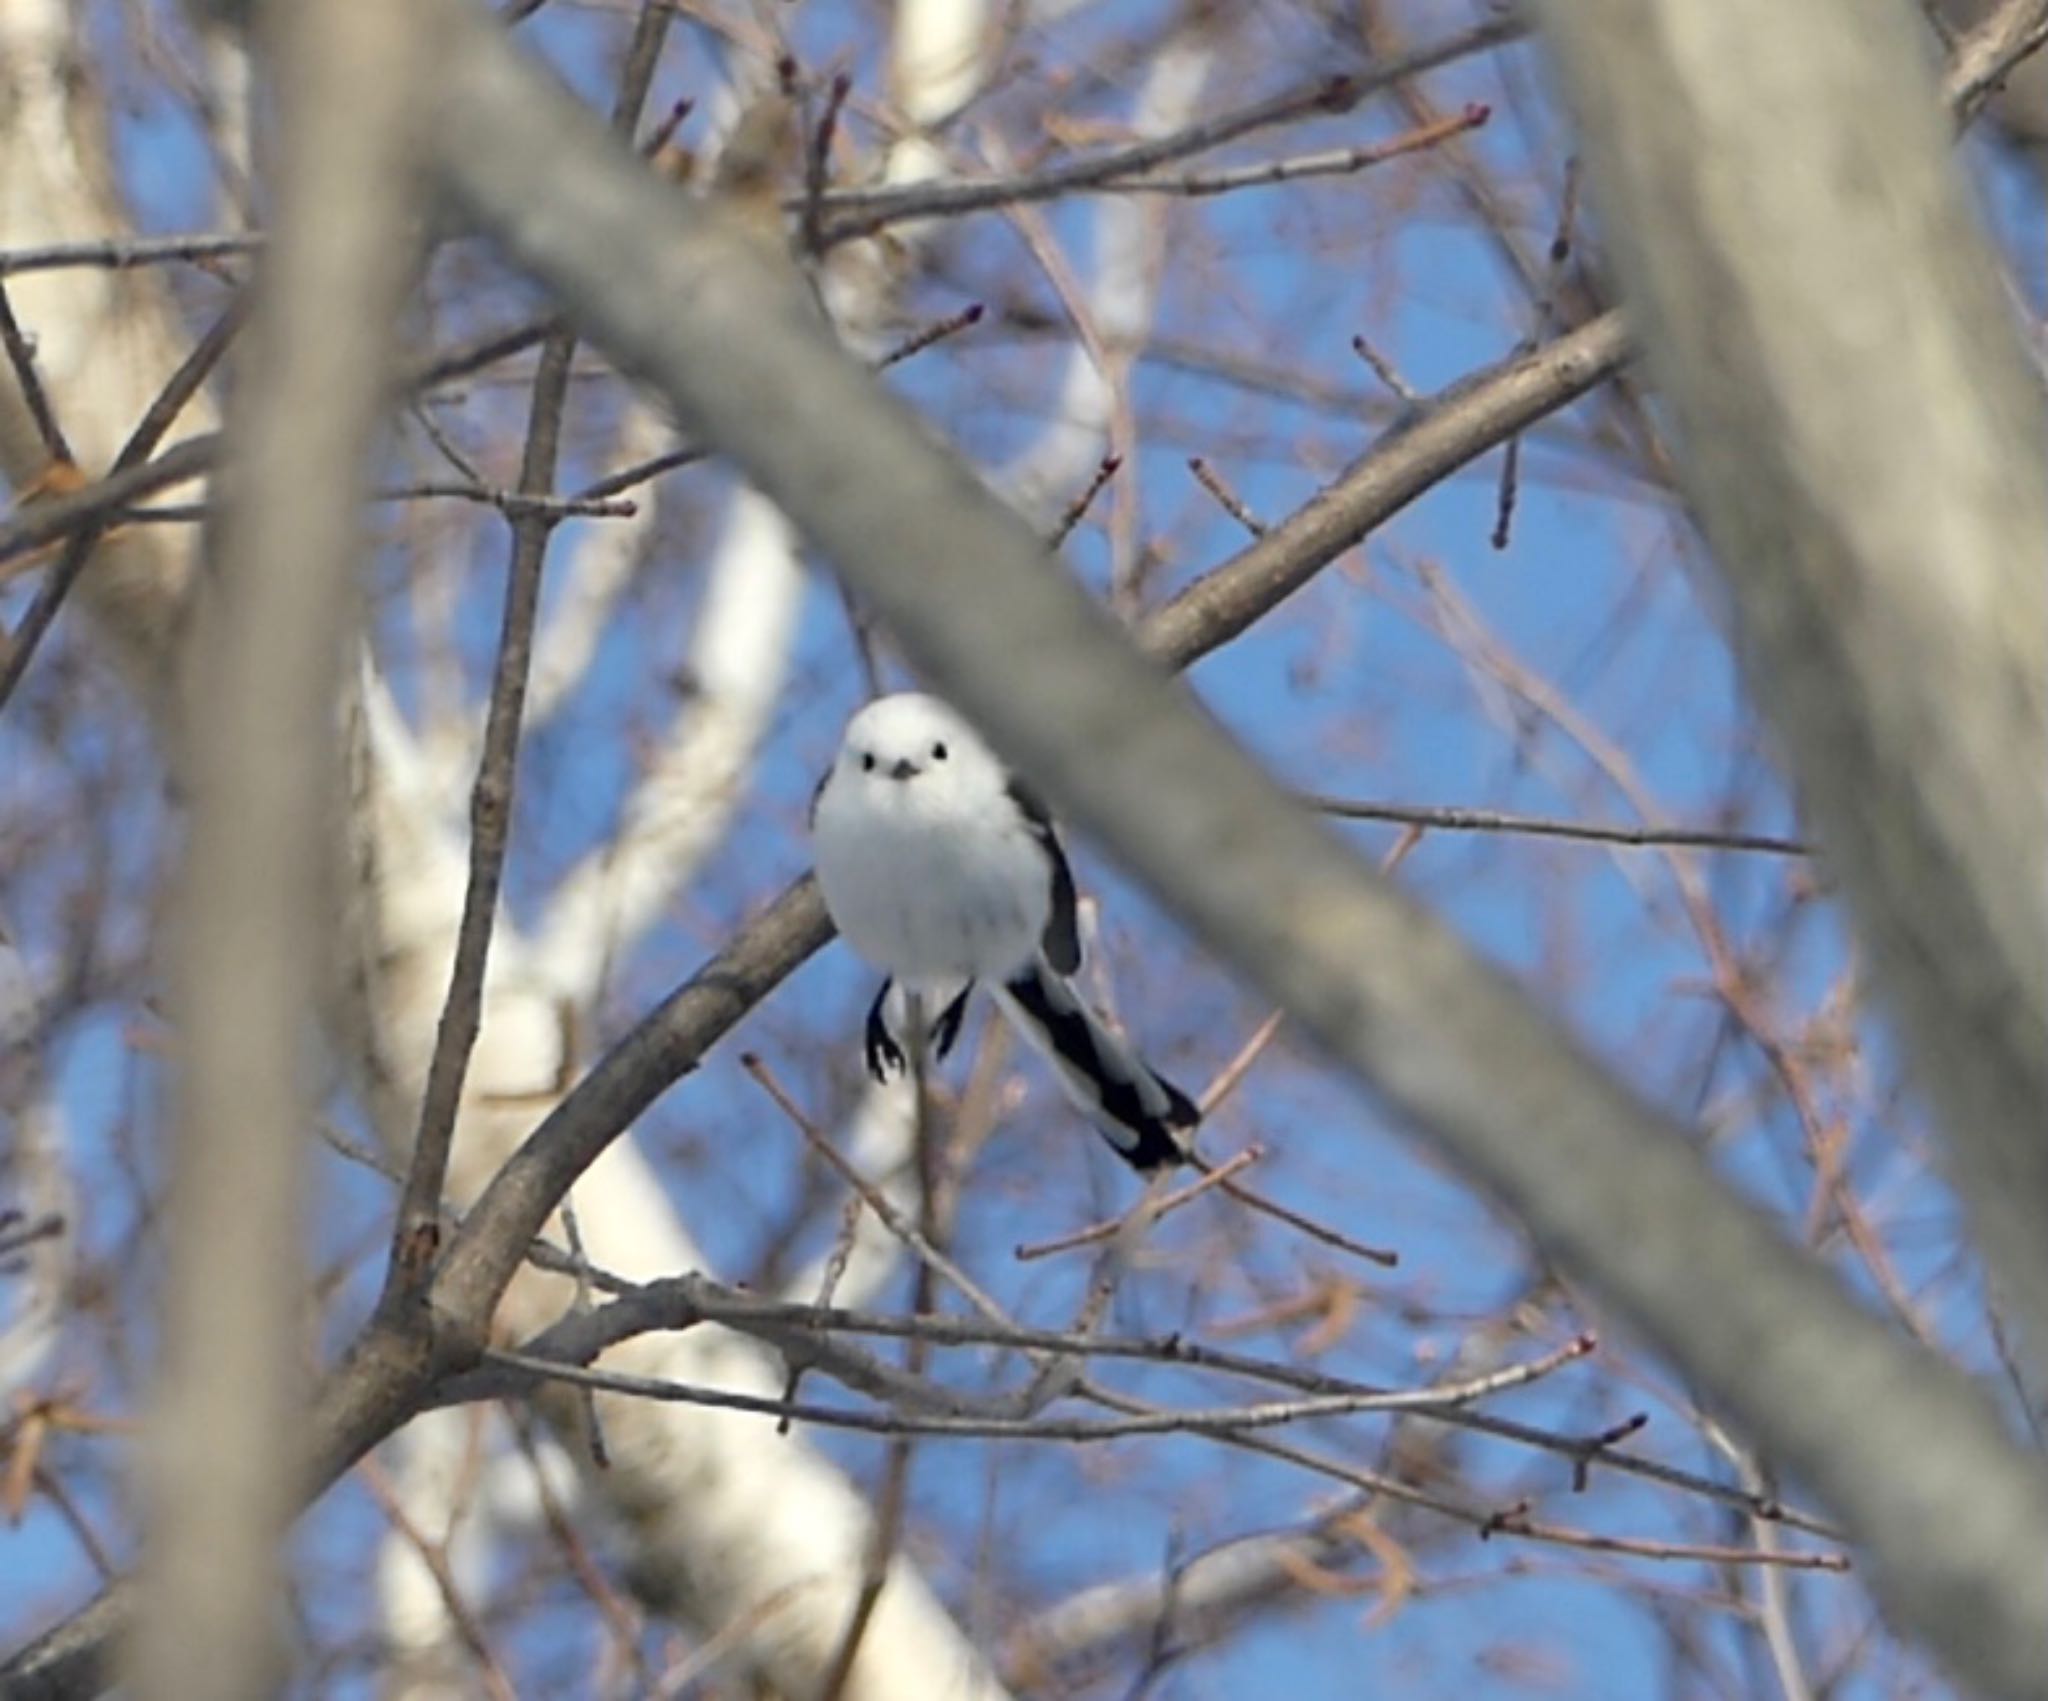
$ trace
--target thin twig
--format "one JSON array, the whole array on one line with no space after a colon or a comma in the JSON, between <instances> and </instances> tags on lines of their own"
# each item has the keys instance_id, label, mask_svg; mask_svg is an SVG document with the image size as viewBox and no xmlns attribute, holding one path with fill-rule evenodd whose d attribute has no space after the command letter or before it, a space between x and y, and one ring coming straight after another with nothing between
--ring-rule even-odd
<instances>
[{"instance_id":1,"label":"thin twig","mask_svg":"<svg viewBox=\"0 0 2048 1701\"><path fill-rule=\"evenodd\" d=\"M461 500L496 509L510 517L558 521L571 518L633 518L639 510L635 502L614 499L552 496L445 481L425 481L376 491L374 500L390 502L445 499Z\"/></svg>"},{"instance_id":2,"label":"thin twig","mask_svg":"<svg viewBox=\"0 0 2048 1701\"><path fill-rule=\"evenodd\" d=\"M572 1191L564 1196L560 1212L573 1266L574 1295L571 1315L586 1315L594 1309L592 1297L594 1274L587 1255ZM595 1399L586 1390L583 1400L582 1417L587 1426L587 1441L593 1466L601 1471L610 1469L610 1457Z\"/></svg>"},{"instance_id":3,"label":"thin twig","mask_svg":"<svg viewBox=\"0 0 2048 1701\"><path fill-rule=\"evenodd\" d=\"M819 1689L819 1701L839 1701L851 1676L889 1576L890 1563L901 1538L907 1502L913 1442L908 1436L895 1438L890 1445L881 1486L876 1496L875 1518L864 1558L860 1586L846 1626Z\"/></svg>"},{"instance_id":4,"label":"thin twig","mask_svg":"<svg viewBox=\"0 0 2048 1701\"><path fill-rule=\"evenodd\" d=\"M1764 1550L1753 1547L1679 1543L1653 1539L1608 1536L1539 1522L1528 1517L1526 1505L1518 1504L1492 1515L1480 1531L1483 1540L1504 1533L1582 1549L1660 1560L1738 1566L1773 1566L1781 1568L1846 1572L1852 1568L1848 1554L1839 1552L1802 1552L1783 1549Z\"/></svg>"},{"instance_id":5,"label":"thin twig","mask_svg":"<svg viewBox=\"0 0 2048 1701\"><path fill-rule=\"evenodd\" d=\"M1548 252L1546 271L1531 312L1529 334L1520 347L1521 352L1531 352L1537 347L1544 330L1556 321L1558 305L1567 283L1581 177L1580 161L1576 155L1567 160L1558 216ZM1505 551L1510 542L1513 518L1519 494L1522 437L1519 433L1506 439L1498 486L1495 524L1489 541L1496 551Z\"/></svg>"},{"instance_id":6,"label":"thin twig","mask_svg":"<svg viewBox=\"0 0 2048 1701\"><path fill-rule=\"evenodd\" d=\"M224 233L153 237L110 238L49 244L35 247L0 250L0 277L40 271L71 268L120 269L185 261L201 261L256 252L268 239L260 233Z\"/></svg>"},{"instance_id":7,"label":"thin twig","mask_svg":"<svg viewBox=\"0 0 2048 1701\"><path fill-rule=\"evenodd\" d=\"M1167 1195L1159 1201L1156 1216L1162 1217L1223 1183L1264 1156L1262 1148L1253 1146L1242 1150L1198 1180ZM1020 1261L1030 1261L1110 1239L1122 1228L1125 1218L1119 1217L1105 1220L1046 1241L1020 1244L1014 1248L1013 1257Z\"/></svg>"},{"instance_id":8,"label":"thin twig","mask_svg":"<svg viewBox=\"0 0 2048 1701\"><path fill-rule=\"evenodd\" d=\"M740 1064L778 1106L811 1146L860 1196L886 1228L924 1262L949 1281L985 1317L993 1321L1008 1322L1003 1309L949 1257L935 1246L891 1201L850 1163L782 1088L757 1054L741 1053Z\"/></svg>"},{"instance_id":9,"label":"thin twig","mask_svg":"<svg viewBox=\"0 0 2048 1701\"><path fill-rule=\"evenodd\" d=\"M809 138L805 156L805 178L800 230L803 252L819 256L823 251L822 210L832 144L842 109L852 87L851 77L845 71L834 75L828 87L824 106Z\"/></svg>"},{"instance_id":10,"label":"thin twig","mask_svg":"<svg viewBox=\"0 0 2048 1701\"><path fill-rule=\"evenodd\" d=\"M1273 1041L1285 1019L1285 1011L1275 1009L1252 1033L1238 1051L1212 1078L1200 1097L1200 1108L1205 1119L1232 1094Z\"/></svg>"},{"instance_id":11,"label":"thin twig","mask_svg":"<svg viewBox=\"0 0 2048 1701\"><path fill-rule=\"evenodd\" d=\"M1321 1243L1386 1268L1398 1267L1399 1253L1357 1241L1242 1185L1233 1179L1224 1178L1218 1184L1226 1194L1254 1211L1283 1223ZM1189 1160L1206 1173L1214 1173L1203 1159L1195 1157Z\"/></svg>"},{"instance_id":12,"label":"thin twig","mask_svg":"<svg viewBox=\"0 0 2048 1701\"><path fill-rule=\"evenodd\" d=\"M449 984L426 1081L410 1170L396 1217L388 1279L392 1292L411 1292L425 1279L437 1250L440 1206L465 1078L482 1018L483 988L491 937L495 926L514 797L518 750L546 550L556 522L548 514L529 512L509 517L513 539L497 653L481 751L470 803L471 842L468 875ZM575 337L563 331L548 339L537 374L518 487L520 494L545 497L553 484Z\"/></svg>"},{"instance_id":13,"label":"thin twig","mask_svg":"<svg viewBox=\"0 0 2048 1701\"><path fill-rule=\"evenodd\" d=\"M1267 529L1215 470L1203 456L1188 456L1187 467L1200 485L1216 500L1218 504L1254 538L1262 537Z\"/></svg>"},{"instance_id":14,"label":"thin twig","mask_svg":"<svg viewBox=\"0 0 2048 1701\"><path fill-rule=\"evenodd\" d=\"M1416 127L1384 142L1264 161L1207 172L1110 178L1096 186L1106 192L1147 192L1202 197L1320 177L1354 174L1425 149L1486 124L1492 114L1487 106L1474 102L1458 112Z\"/></svg>"},{"instance_id":15,"label":"thin twig","mask_svg":"<svg viewBox=\"0 0 2048 1701\"><path fill-rule=\"evenodd\" d=\"M1299 799L1307 807L1338 818L1377 821L1432 830L1521 834L1636 847L1681 847L1790 856L1809 856L1811 850L1800 841L1779 836L1713 829L1664 826L1633 827L1621 824L1582 822L1452 806L1413 805L1346 799L1304 792Z\"/></svg>"},{"instance_id":16,"label":"thin twig","mask_svg":"<svg viewBox=\"0 0 2048 1701\"><path fill-rule=\"evenodd\" d=\"M455 348L433 356L408 373L403 387L405 395L419 396L438 386L485 369L539 345L562 328L562 318L552 315L482 333Z\"/></svg>"},{"instance_id":17,"label":"thin twig","mask_svg":"<svg viewBox=\"0 0 2048 1701\"><path fill-rule=\"evenodd\" d=\"M1494 551L1505 551L1510 541L1512 520L1519 491L1520 454L1522 437L1518 434L1507 439L1504 449L1497 493L1495 522L1489 541Z\"/></svg>"},{"instance_id":18,"label":"thin twig","mask_svg":"<svg viewBox=\"0 0 2048 1701\"><path fill-rule=\"evenodd\" d=\"M821 234L824 245L834 245L908 219L971 212L1050 199L1115 183L1122 189L1169 163L1209 150L1259 130L1302 119L1348 112L1373 93L1443 64L1517 38L1529 28L1527 19L1513 15L1483 22L1436 43L1381 61L1356 74L1324 77L1168 134L1025 174L962 182L923 183L897 188L835 191L823 198L832 217Z\"/></svg>"},{"instance_id":19,"label":"thin twig","mask_svg":"<svg viewBox=\"0 0 2048 1701\"><path fill-rule=\"evenodd\" d=\"M874 361L874 370L881 371L924 351L938 342L980 322L986 312L982 303L975 302L922 328Z\"/></svg>"},{"instance_id":20,"label":"thin twig","mask_svg":"<svg viewBox=\"0 0 2048 1701\"><path fill-rule=\"evenodd\" d=\"M550 1274L585 1280L612 1296L642 1292L641 1284L583 1259L579 1260L568 1248L538 1236L529 1241L525 1261ZM339 1157L368 1170L402 1189L407 1176L406 1168L387 1159L381 1152L356 1142L326 1121L315 1123L315 1135ZM444 1213L451 1228L460 1229L465 1213L451 1207Z\"/></svg>"},{"instance_id":21,"label":"thin twig","mask_svg":"<svg viewBox=\"0 0 2048 1701\"><path fill-rule=\"evenodd\" d=\"M124 508L160 490L208 475L217 459L223 442L217 431L181 440L156 458L111 474L74 492L46 497L17 507L0 527L0 583L16 575L21 559L85 527L103 525Z\"/></svg>"},{"instance_id":22,"label":"thin twig","mask_svg":"<svg viewBox=\"0 0 2048 1701\"><path fill-rule=\"evenodd\" d=\"M17 1225L0 1217L0 1259L6 1259L46 1240L62 1236L68 1225L63 1215L53 1212Z\"/></svg>"},{"instance_id":23,"label":"thin twig","mask_svg":"<svg viewBox=\"0 0 2048 1701\"><path fill-rule=\"evenodd\" d=\"M794 1338L808 1337L817 1362L854 1387L902 1389L901 1376L881 1372L871 1357L826 1359L824 1344L839 1333L918 1341L945 1347L989 1347L1031 1355L1141 1361L1288 1388L1309 1395L1378 1394L1388 1390L1284 1360L1242 1354L1174 1334L1157 1337L1077 1337L1068 1331L1024 1327L998 1317L828 1309L776 1300L691 1274L643 1285L617 1284L620 1297L586 1318L565 1320L525 1344L524 1351L553 1362L586 1364L611 1346L641 1333L717 1323L788 1353ZM1841 1538L1825 1521L1778 1501L1653 1459L1618 1451L1610 1437L1599 1441L1601 1468L1630 1474L1829 1541ZM1499 1392L1499 1385L1484 1379L1438 1388L1441 1404L1413 1409L1411 1416L1463 1427L1556 1455L1577 1471L1594 1443L1481 1411L1445 1392ZM1595 1351L1596 1338L1582 1332L1536 1363L1551 1368ZM443 1390L449 1401L487 1396L490 1391L460 1381ZM952 1389L927 1390L947 1409L961 1409L965 1398ZM1012 1402L974 1403L975 1409L993 1412ZM1530 1378L1527 1366L1505 1373Z\"/></svg>"},{"instance_id":24,"label":"thin twig","mask_svg":"<svg viewBox=\"0 0 2048 1701\"><path fill-rule=\"evenodd\" d=\"M815 1303L822 1308L831 1306L857 1240L863 1201L858 1193L849 1193L841 1214L840 1228L822 1274ZM805 1366L800 1362L791 1361L789 1365L783 1391L784 1400L793 1400L798 1392ZM778 1425L778 1433L788 1433L788 1424Z\"/></svg>"},{"instance_id":25,"label":"thin twig","mask_svg":"<svg viewBox=\"0 0 2048 1701\"><path fill-rule=\"evenodd\" d=\"M4 284L0 282L0 338L23 399L42 444L47 461L54 467L74 467L77 461L62 430L38 372L33 345L17 321Z\"/></svg>"},{"instance_id":26,"label":"thin twig","mask_svg":"<svg viewBox=\"0 0 2048 1701\"><path fill-rule=\"evenodd\" d=\"M694 102L688 98L679 98L666 110L661 118L640 144L640 151L644 158L655 159L669 143L694 108Z\"/></svg>"},{"instance_id":27,"label":"thin twig","mask_svg":"<svg viewBox=\"0 0 2048 1701\"><path fill-rule=\"evenodd\" d=\"M793 1401L724 1389L587 1368L508 1349L486 1349L484 1362L534 1378L671 1403L696 1404L874 1434L1058 1442L1087 1442L1179 1433L1240 1434L1351 1415L1435 1409L1523 1386L1577 1356L1576 1350L1559 1350L1535 1360L1446 1388L1315 1396L1230 1406L1150 1411L1106 1419L986 1416L873 1411Z\"/></svg>"},{"instance_id":28,"label":"thin twig","mask_svg":"<svg viewBox=\"0 0 2048 1701\"><path fill-rule=\"evenodd\" d=\"M1061 515L1048 540L1049 548L1056 550L1063 545L1101 492L1121 467L1121 457L1107 454L1100 462L1088 485L1068 505Z\"/></svg>"},{"instance_id":29,"label":"thin twig","mask_svg":"<svg viewBox=\"0 0 2048 1701\"><path fill-rule=\"evenodd\" d=\"M480 1685L494 1701L516 1701L516 1691L490 1645L478 1615L466 1599L450 1563L446 1543L432 1539L411 1517L399 1488L375 1458L365 1458L356 1473L372 1499L427 1572L459 1640L475 1662Z\"/></svg>"},{"instance_id":30,"label":"thin twig","mask_svg":"<svg viewBox=\"0 0 2048 1701\"><path fill-rule=\"evenodd\" d=\"M156 492L209 474L219 458L223 439L217 431L185 438L152 460L140 460L76 492L38 501L17 510L0 528L0 582L9 577L15 561L87 525L105 521ZM407 375L400 387L403 394L417 395L500 362L541 342L561 321L552 317L492 331L423 362ZM239 296L222 318L243 312Z\"/></svg>"},{"instance_id":31,"label":"thin twig","mask_svg":"<svg viewBox=\"0 0 2048 1701\"><path fill-rule=\"evenodd\" d=\"M97 1573L103 1585L112 1583L119 1574L110 1554L65 1486L60 1475L38 1464L30 1476L34 1488L48 1499Z\"/></svg>"},{"instance_id":32,"label":"thin twig","mask_svg":"<svg viewBox=\"0 0 2048 1701\"><path fill-rule=\"evenodd\" d=\"M1406 408L1417 408L1425 399L1399 371L1363 334L1352 336L1350 345L1353 351L1372 371L1384 387Z\"/></svg>"},{"instance_id":33,"label":"thin twig","mask_svg":"<svg viewBox=\"0 0 2048 1701\"><path fill-rule=\"evenodd\" d=\"M698 463L708 458L708 452L701 447L685 446L669 450L618 470L595 481L568 500L577 503L595 503L609 499L626 490L677 469Z\"/></svg>"}]
</instances>

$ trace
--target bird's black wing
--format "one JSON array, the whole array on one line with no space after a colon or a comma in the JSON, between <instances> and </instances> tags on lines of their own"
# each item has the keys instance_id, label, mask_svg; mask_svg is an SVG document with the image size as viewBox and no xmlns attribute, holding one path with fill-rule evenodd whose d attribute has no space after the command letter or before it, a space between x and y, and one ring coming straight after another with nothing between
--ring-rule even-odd
<instances>
[{"instance_id":1,"label":"bird's black wing","mask_svg":"<svg viewBox=\"0 0 2048 1701\"><path fill-rule=\"evenodd\" d=\"M1061 975L1077 974L1081 964L1075 883L1055 826L1044 803L1025 782L1012 774L1006 787L1026 826L1046 854L1050 863L1051 903L1042 943L1047 962Z\"/></svg>"}]
</instances>

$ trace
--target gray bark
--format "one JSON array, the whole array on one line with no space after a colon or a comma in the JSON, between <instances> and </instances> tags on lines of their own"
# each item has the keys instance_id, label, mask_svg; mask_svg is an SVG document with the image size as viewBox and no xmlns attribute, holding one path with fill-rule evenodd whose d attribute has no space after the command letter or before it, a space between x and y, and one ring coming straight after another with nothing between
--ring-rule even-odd
<instances>
[{"instance_id":1,"label":"gray bark","mask_svg":"<svg viewBox=\"0 0 2048 1701\"><path fill-rule=\"evenodd\" d=\"M425 34L389 0L276 12L281 108L278 226L262 269L249 376L229 429L237 476L198 617L183 769L191 784L191 830L180 884L175 995L183 1041L171 1203L164 1359L149 1435L150 1521L130 1682L137 1696L255 1698L273 1693L282 1674L278 1591L279 1547L303 1474L302 1181L313 1096L304 1063L323 985L340 772L335 708L355 609L367 452L408 269L418 131L410 96Z\"/></svg>"}]
</instances>

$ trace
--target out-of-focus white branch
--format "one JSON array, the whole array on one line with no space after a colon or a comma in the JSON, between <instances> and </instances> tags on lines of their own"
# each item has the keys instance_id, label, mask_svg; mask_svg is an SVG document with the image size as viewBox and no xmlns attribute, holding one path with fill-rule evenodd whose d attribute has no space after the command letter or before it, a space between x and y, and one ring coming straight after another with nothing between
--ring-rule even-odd
<instances>
[{"instance_id":1,"label":"out-of-focus white branch","mask_svg":"<svg viewBox=\"0 0 2048 1701\"><path fill-rule=\"evenodd\" d=\"M32 969L4 928L0 928L0 1099L21 1106L10 1143L10 1162L0 1170L0 1243L18 1247L0 1261L0 1413L45 1370L57 1347L75 1243L75 1192L66 1161L66 1126L60 1108L46 1089L40 1062L28 1049L37 1028L41 1001Z\"/></svg>"},{"instance_id":2,"label":"out-of-focus white branch","mask_svg":"<svg viewBox=\"0 0 2048 1701\"><path fill-rule=\"evenodd\" d=\"M1037 438L994 475L994 483L1035 526L1047 530L1099 465L1132 359L1149 331L1156 308L1163 232L1168 208L1145 198L1109 196L1101 201L1095 215L1095 273L1081 318L1084 335L1070 355L1051 417ZM1212 26L1198 24L1176 33L1153 61L1133 108L1132 130L1140 138L1178 131L1193 119L1218 52Z\"/></svg>"},{"instance_id":3,"label":"out-of-focus white branch","mask_svg":"<svg viewBox=\"0 0 2048 1701\"><path fill-rule=\"evenodd\" d=\"M635 514L588 525L567 559L551 570L551 598L536 639L525 719L529 732L551 720L581 684L658 523L662 489L657 481L637 492ZM638 465L672 448L676 436L659 410L635 398L625 406L606 463L608 472Z\"/></svg>"},{"instance_id":4,"label":"out-of-focus white branch","mask_svg":"<svg viewBox=\"0 0 2048 1701\"><path fill-rule=\"evenodd\" d=\"M12 1138L12 1160L0 1177L0 1242L20 1237L19 1248L0 1262L0 1377L0 1412L7 1411L11 1397L39 1378L57 1350L74 1253L76 1196L65 1158L65 1122L55 1102L38 1094L23 1107ZM0 984L0 1048L5 1046L5 987ZM12 954L0 945L0 959Z\"/></svg>"},{"instance_id":5,"label":"out-of-focus white branch","mask_svg":"<svg viewBox=\"0 0 2048 1701\"><path fill-rule=\"evenodd\" d=\"M888 152L882 177L889 184L916 183L947 174L947 161L930 133L953 117L979 93L985 80L989 25L986 8L976 0L902 0L897 7L891 59L891 82L898 110L911 129Z\"/></svg>"},{"instance_id":6,"label":"out-of-focus white branch","mask_svg":"<svg viewBox=\"0 0 2048 1701\"><path fill-rule=\"evenodd\" d=\"M1224 1635L1246 1615L1305 1595L1304 1581L1356 1556L1361 1546L1346 1526L1369 1515L1363 1504L1353 1500L1296 1528L1267 1531L1220 1543L1186 1562L1083 1589L1036 1614L1010 1638L1005 1663L1016 1681L1036 1692L1052 1689L1062 1667L1085 1667L1121 1647L1167 1639L1176 1650L1201 1645Z\"/></svg>"},{"instance_id":7,"label":"out-of-focus white branch","mask_svg":"<svg viewBox=\"0 0 2048 1701\"><path fill-rule=\"evenodd\" d=\"M356 877L339 930L350 960L352 993L338 1013L349 1034L346 1048L385 1143L402 1153L411 1137L447 986L466 877L466 826L378 674L365 662L360 681L360 725L349 821ZM533 967L529 941L501 914L486 975L484 1023L471 1061L470 1082L452 1161L450 1189L458 1197L471 1197L565 1079L569 1067L570 1009Z\"/></svg>"},{"instance_id":8,"label":"out-of-focus white branch","mask_svg":"<svg viewBox=\"0 0 2048 1701\"><path fill-rule=\"evenodd\" d=\"M208 132L219 174L215 197L215 225L222 230L248 226L252 212L249 195L254 170L252 69L247 45L241 33L216 18L205 18L200 25Z\"/></svg>"},{"instance_id":9,"label":"out-of-focus white branch","mask_svg":"<svg viewBox=\"0 0 2048 1701\"><path fill-rule=\"evenodd\" d=\"M594 1485L619 1518L629 1569L648 1600L693 1608L703 1627L732 1629L732 1661L788 1695L813 1692L844 1631L863 1569L871 1519L861 1495L801 1438L776 1438L760 1423L604 1403L612 1466ZM374 670L364 665L350 729L349 889L336 919L346 969L336 1037L387 1145L401 1152L411 1133L448 972L466 867L460 793L426 756ZM0 139L11 165L0 177L0 240L13 247L85 239L123 227L103 121L90 84L68 76L77 17L65 0L0 0ZM43 273L17 280L11 292L72 442L88 465L104 465L177 363L184 334L154 271ZM501 924L492 950L483 1029L460 1122L449 1193L467 1199L532 1125L566 1072L573 1001L516 928ZM190 574L187 531L144 526L105 543L77 593L101 643L115 648L146 697L162 701L173 661L172 635ZM1002 1693L913 1567L898 1562L845 1693L850 1701L891 1701L906 1694L992 1698ZM622 1142L577 1187L590 1254L597 1263L656 1275L704 1266L654 1173ZM784 1369L750 1345L708 1330L647 1346L635 1369L775 1392ZM772 605L708 597L696 645L698 678L731 689L749 646L734 643L734 623L770 630ZM5 375L0 373L0 458L10 482L25 486L43 470L42 449ZM511 1330L538 1330L561 1314L565 1288L539 1276L514 1287L501 1319ZM446 1634L430 1609L415 1641ZM548 640L574 650L574 623ZM761 690L754 712L764 717L775 693ZM479 1497L496 1517L498 1494L487 1487ZM770 528L752 498L757 539ZM710 842L705 823L676 823ZM205 420L196 402L180 429ZM650 864L642 891L662 887ZM685 738L701 731L694 705ZM658 797L643 816L661 822Z\"/></svg>"},{"instance_id":10,"label":"out-of-focus white branch","mask_svg":"<svg viewBox=\"0 0 2048 1701\"><path fill-rule=\"evenodd\" d=\"M614 842L590 854L561 881L539 930L537 962L540 973L562 996L581 1003L595 995L604 966L617 952L631 945L689 879L725 830L779 698L804 587L799 542L775 506L749 490L739 490L732 499L720 540L707 567L707 585L689 648L688 675L693 692L682 722L631 796Z\"/></svg>"},{"instance_id":11,"label":"out-of-focus white branch","mask_svg":"<svg viewBox=\"0 0 2048 1701\"><path fill-rule=\"evenodd\" d=\"M384 1673L384 1701L452 1701L471 1693L471 1668L448 1633L449 1606L443 1584L420 1547L431 1543L449 1579L467 1600L479 1597L484 1586L487 1543L474 1507L479 1470L480 1410L451 1409L424 1414L407 1427L392 1485L409 1530L394 1530L379 1548L374 1582L389 1654Z\"/></svg>"},{"instance_id":12,"label":"out-of-focus white branch","mask_svg":"<svg viewBox=\"0 0 2048 1701\"><path fill-rule=\"evenodd\" d=\"M628 1570L643 1598L709 1627L754 1623L735 1645L733 1658L785 1693L804 1693L830 1663L859 1589L873 1517L861 1494L801 1437L776 1435L770 1425L740 1413L599 1396L598 1409L613 1467L588 1480L621 1526ZM844 1694L855 1701L891 1701L910 1694L946 1701L994 1701L1003 1691L913 1565L897 1560ZM593 1261L630 1279L647 1279L708 1266L666 1202L660 1181L629 1141L613 1144L577 1185L579 1214ZM606 1368L776 1398L786 1367L754 1341L706 1326L677 1334L639 1336L604 1355ZM526 1305L518 1321L552 1320L552 1313Z\"/></svg>"}]
</instances>

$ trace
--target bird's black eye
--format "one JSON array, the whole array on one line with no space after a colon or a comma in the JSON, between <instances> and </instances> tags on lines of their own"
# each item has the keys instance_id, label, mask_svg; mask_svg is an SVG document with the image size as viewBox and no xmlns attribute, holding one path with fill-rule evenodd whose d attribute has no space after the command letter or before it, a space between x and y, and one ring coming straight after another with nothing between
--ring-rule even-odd
<instances>
[{"instance_id":1,"label":"bird's black eye","mask_svg":"<svg viewBox=\"0 0 2048 1701\"><path fill-rule=\"evenodd\" d=\"M877 760L872 752L862 753L860 760L863 771L873 772L877 765Z\"/></svg>"},{"instance_id":2,"label":"bird's black eye","mask_svg":"<svg viewBox=\"0 0 2048 1701\"><path fill-rule=\"evenodd\" d=\"M933 745L931 754L934 761L946 761L948 751L945 742L938 742Z\"/></svg>"}]
</instances>

